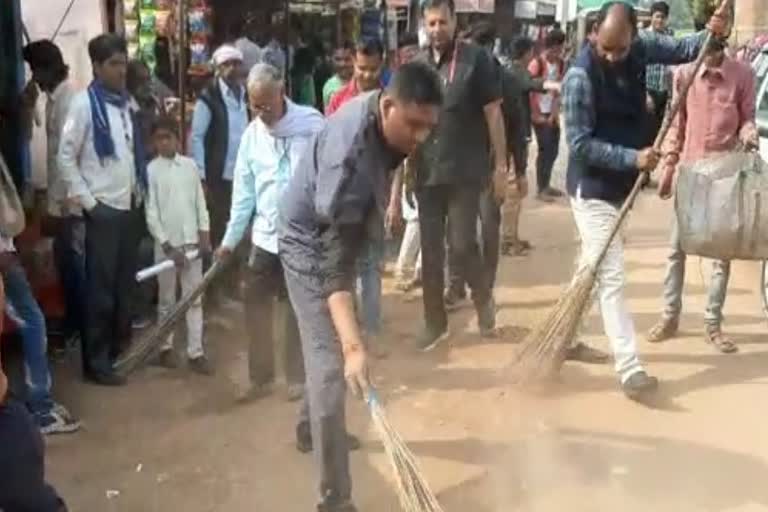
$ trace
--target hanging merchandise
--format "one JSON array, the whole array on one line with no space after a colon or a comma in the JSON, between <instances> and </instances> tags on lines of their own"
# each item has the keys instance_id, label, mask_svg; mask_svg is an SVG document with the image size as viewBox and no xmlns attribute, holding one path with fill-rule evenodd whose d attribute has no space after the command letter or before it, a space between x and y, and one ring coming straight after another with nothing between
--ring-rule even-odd
<instances>
[{"instance_id":1,"label":"hanging merchandise","mask_svg":"<svg viewBox=\"0 0 768 512\"><path fill-rule=\"evenodd\" d=\"M210 52L209 43L211 30L210 27L210 8L205 0L192 0L188 13L188 25L190 40L189 48L190 52L190 64L189 73L198 75L207 74L210 70L209 62L210 60Z\"/></svg>"}]
</instances>

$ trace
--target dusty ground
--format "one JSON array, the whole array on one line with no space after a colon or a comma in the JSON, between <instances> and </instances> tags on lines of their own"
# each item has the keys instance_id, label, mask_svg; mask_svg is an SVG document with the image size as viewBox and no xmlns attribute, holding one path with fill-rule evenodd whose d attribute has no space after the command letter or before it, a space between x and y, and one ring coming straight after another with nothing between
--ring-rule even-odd
<instances>
[{"instance_id":1,"label":"dusty ground","mask_svg":"<svg viewBox=\"0 0 768 512\"><path fill-rule=\"evenodd\" d=\"M663 379L656 407L634 404L620 395L611 367L567 366L563 386L553 397L535 398L510 389L502 369L516 349L510 342L486 343L477 338L471 311L458 311L452 318L453 340L432 354L424 355L412 349L413 337L422 326L420 302L389 292L385 299L386 332L394 354L374 367L377 381L388 402L392 419L418 457L446 512L568 511L747 512L768 510L768 438L765 434L763 405L768 379L768 353L765 349L765 318L761 310L755 264L737 264L734 269L727 308L727 329L741 345L740 354L721 356L703 343L701 325L709 264L690 259L682 337L658 347L639 342L648 370ZM292 448L296 407L278 395L248 406L236 406L234 397L245 376L244 339L212 329L211 342L217 354L218 374L211 379L150 369L137 374L125 389L100 389L80 384L66 366L59 371L60 397L87 421L83 433L49 441L49 477L67 498L73 512L248 511L310 512L314 508L312 461ZM575 249L572 220L565 204L544 207L530 202L524 218L524 231L537 248L528 259L502 259L497 297L500 322L518 337L550 306L571 274ZM657 319L671 206L645 195L634 214L627 235L628 294L638 331L642 335ZM362 512L398 511L382 449L369 428L363 405L349 402L350 428L364 439L364 448L352 456L355 498ZM598 317L592 312L587 339L605 348Z\"/></svg>"}]
</instances>

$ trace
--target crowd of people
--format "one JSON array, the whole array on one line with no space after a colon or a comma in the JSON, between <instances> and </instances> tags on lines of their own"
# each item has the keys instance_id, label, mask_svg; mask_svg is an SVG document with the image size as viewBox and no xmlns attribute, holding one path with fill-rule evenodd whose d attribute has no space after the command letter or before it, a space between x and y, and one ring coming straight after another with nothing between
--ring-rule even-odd
<instances>
[{"instance_id":1,"label":"crowd of people","mask_svg":"<svg viewBox=\"0 0 768 512\"><path fill-rule=\"evenodd\" d=\"M495 31L484 22L460 34L453 0L424 0L421 11L429 45L420 49L416 35L404 36L389 74L383 46L377 40L342 45L333 51L334 74L322 84L303 82L301 52L287 56L275 42L249 33L213 53L214 77L198 98L192 119L189 156L182 155L177 123L166 114L162 91L140 63L128 63L126 42L114 33L95 37L88 46L95 78L85 91L74 91L60 51L50 40L30 43L23 52L34 77L26 98L33 103L35 89L47 94L48 212L55 220L54 246L66 302L67 326L81 338L84 379L98 385L121 386L126 379L115 370L115 360L130 345L140 241L151 235L155 261L172 260L176 269L158 276L157 309L162 318L177 300L177 286L187 295L201 284L204 268L214 260L228 268L202 300L193 301L186 314L186 354L190 370L209 376L216 370L206 351L204 310L243 300L251 386L241 399L252 400L270 394L275 377L275 345L282 342L289 400L303 400L296 428L297 449L314 454L318 478L318 512L353 512L349 452L360 444L346 429L345 392L368 395L368 358L388 355L381 333L382 272L386 239L405 227L394 273L400 291L422 288L425 326L416 343L419 350L431 351L450 336L448 312L471 293L481 337L497 337L494 290L500 254L526 255L533 247L519 235L521 207L528 190L528 146L536 136L536 199L549 203L568 195L581 242L582 265L596 257L638 175L663 165L659 194L668 199L677 165L757 140L752 70L724 55L727 14L717 11L708 28L718 36L705 49L707 57L661 151L652 146L665 109L680 92L705 39L703 32L676 40L666 33L667 4L653 4L653 27L638 34L636 12L624 2L607 2L587 40L570 62L564 60L565 33L553 28L540 49L527 37L516 37L505 55L494 55ZM24 437L35 449L0 453L0 468L23 466L31 473L0 470L0 510L65 510L63 503L44 482L38 434L77 431L79 420L51 398L44 318L14 252L13 241L5 237L0 258L6 300L21 319L27 389L22 403L8 400L0 408L0 444L9 436ZM595 290L622 391L637 400L653 392L658 384L639 361L633 322L624 300L623 246L620 236L610 244ZM648 336L655 343L675 335L681 308L685 256L673 227L663 318ZM737 349L720 331L729 265L717 261L706 318L706 340L724 353ZM560 145L561 123L568 146L566 192L552 187L551 178ZM610 356L574 338L566 358L587 363L606 363ZM169 369L180 365L172 336L162 342L155 362ZM33 503L30 493L47 504L14 509L16 503ZM0 399L6 394L6 380L0 371Z\"/></svg>"}]
</instances>

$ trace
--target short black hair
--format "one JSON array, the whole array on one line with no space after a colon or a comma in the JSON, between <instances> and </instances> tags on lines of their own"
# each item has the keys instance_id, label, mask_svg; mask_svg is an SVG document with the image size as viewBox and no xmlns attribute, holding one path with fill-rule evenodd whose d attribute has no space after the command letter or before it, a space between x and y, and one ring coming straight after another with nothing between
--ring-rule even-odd
<instances>
[{"instance_id":1,"label":"short black hair","mask_svg":"<svg viewBox=\"0 0 768 512\"><path fill-rule=\"evenodd\" d=\"M664 17L669 17L670 11L670 7L668 3L664 1L657 1L652 4L650 10L651 15L652 15L658 12L664 15Z\"/></svg>"},{"instance_id":2,"label":"short black hair","mask_svg":"<svg viewBox=\"0 0 768 512\"><path fill-rule=\"evenodd\" d=\"M486 21L479 21L471 26L468 31L469 39L476 44L482 46L488 46L494 44L496 37L496 29L493 23Z\"/></svg>"},{"instance_id":3,"label":"short black hair","mask_svg":"<svg viewBox=\"0 0 768 512\"><path fill-rule=\"evenodd\" d=\"M546 34L544 44L544 48L551 48L564 45L566 41L566 37L565 33L561 30L557 29L552 29Z\"/></svg>"},{"instance_id":4,"label":"short black hair","mask_svg":"<svg viewBox=\"0 0 768 512\"><path fill-rule=\"evenodd\" d=\"M44 39L29 43L23 48L22 53L24 60L29 64L30 68L35 69L47 68L52 70L61 81L68 77L69 68L64 62L62 54L58 46L49 40Z\"/></svg>"},{"instance_id":5,"label":"short black hair","mask_svg":"<svg viewBox=\"0 0 768 512\"><path fill-rule=\"evenodd\" d=\"M178 124L175 119L167 115L161 115L156 118L153 122L151 126L151 132L154 136L159 130L168 131L178 138Z\"/></svg>"},{"instance_id":6,"label":"short black hair","mask_svg":"<svg viewBox=\"0 0 768 512\"><path fill-rule=\"evenodd\" d=\"M382 42L377 38L364 38L358 42L355 48L355 54L359 53L369 57L377 56L383 59L384 55L384 48Z\"/></svg>"},{"instance_id":7,"label":"short black hair","mask_svg":"<svg viewBox=\"0 0 768 512\"><path fill-rule=\"evenodd\" d=\"M530 37L522 35L515 38L512 43L512 56L513 60L520 60L527 54L533 50L535 45L534 41Z\"/></svg>"},{"instance_id":8,"label":"short black hair","mask_svg":"<svg viewBox=\"0 0 768 512\"><path fill-rule=\"evenodd\" d=\"M627 21L631 26L634 35L637 33L638 19L637 11L634 7L623 1L610 1L605 3L604 3L598 13L593 29L599 29L602 24L604 23L613 7L619 6L624 12L627 18Z\"/></svg>"},{"instance_id":9,"label":"short black hair","mask_svg":"<svg viewBox=\"0 0 768 512\"><path fill-rule=\"evenodd\" d=\"M394 74L386 90L388 94L402 102L423 105L442 105L443 99L443 88L440 78L434 69L422 62L409 62L400 66Z\"/></svg>"},{"instance_id":10,"label":"short black hair","mask_svg":"<svg viewBox=\"0 0 768 512\"><path fill-rule=\"evenodd\" d=\"M406 32L399 37L398 44L398 49L410 46L418 46L419 44L418 34L414 32Z\"/></svg>"},{"instance_id":11,"label":"short black hair","mask_svg":"<svg viewBox=\"0 0 768 512\"><path fill-rule=\"evenodd\" d=\"M455 14L456 10L455 1L453 0L423 0L421 4L421 10L422 14L429 9L437 9L446 6L451 14Z\"/></svg>"},{"instance_id":12,"label":"short black hair","mask_svg":"<svg viewBox=\"0 0 768 512\"><path fill-rule=\"evenodd\" d=\"M91 39L88 45L88 51L91 62L95 64L99 64L104 62L117 54L123 54L127 55L127 45L125 39L118 35L110 33L106 33Z\"/></svg>"}]
</instances>

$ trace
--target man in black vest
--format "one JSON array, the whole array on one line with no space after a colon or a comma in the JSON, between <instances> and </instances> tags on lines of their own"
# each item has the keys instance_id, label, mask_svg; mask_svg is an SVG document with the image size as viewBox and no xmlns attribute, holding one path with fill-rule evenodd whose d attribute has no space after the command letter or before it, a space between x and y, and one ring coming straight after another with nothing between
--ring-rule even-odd
<instances>
[{"instance_id":1,"label":"man in black vest","mask_svg":"<svg viewBox=\"0 0 768 512\"><path fill-rule=\"evenodd\" d=\"M696 59L706 34L701 33L679 40L647 31L637 38L637 16L634 8L623 2L607 2L600 11L591 42L583 47L565 78L563 90L565 113L566 136L570 151L567 174L567 186L577 227L582 241L582 265L592 264L606 243L622 204L629 194L639 173L653 171L659 160L659 153L651 147L644 147L647 142L647 133L643 128L648 119L645 107L646 99L645 72L647 63L679 64ZM639 399L656 388L659 381L645 372L637 356L634 326L623 297L624 275L622 236L617 236L611 243L597 275L598 284L596 289L606 332L614 351L615 367L626 395L633 399ZM725 33L726 13L720 12L711 19L710 28L717 36Z\"/></svg>"},{"instance_id":2,"label":"man in black vest","mask_svg":"<svg viewBox=\"0 0 768 512\"><path fill-rule=\"evenodd\" d=\"M248 125L249 119L244 83L244 75L242 67L243 55L236 47L224 45L214 52L213 61L216 68L216 77L202 92L194 110L191 129L191 151L206 186L206 199L210 213L211 231L211 241L214 247L220 245L228 221L231 202L233 172L241 138ZM222 282L221 291L236 292L239 288L236 279L236 273L232 272Z\"/></svg>"}]
</instances>

